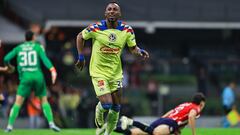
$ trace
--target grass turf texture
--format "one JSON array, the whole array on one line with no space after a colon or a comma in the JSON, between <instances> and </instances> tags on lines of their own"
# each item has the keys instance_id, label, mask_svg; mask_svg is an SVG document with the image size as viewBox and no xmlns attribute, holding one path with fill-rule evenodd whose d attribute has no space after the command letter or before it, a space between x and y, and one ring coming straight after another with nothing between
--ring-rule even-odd
<instances>
[{"instance_id":1,"label":"grass turf texture","mask_svg":"<svg viewBox=\"0 0 240 135\"><path fill-rule=\"evenodd\" d=\"M16 129L9 133L4 133L4 131L2 130L0 130L0 135L95 135L95 129L63 129L61 132L57 133L53 131L46 129L38 129L34 130L26 129ZM240 135L240 129L238 128L230 128L226 129L220 128L200 128L198 129L197 130L197 135ZM182 135L191 135L191 130L188 128L187 128L182 131ZM122 134L114 133L111 135L120 135Z\"/></svg>"}]
</instances>

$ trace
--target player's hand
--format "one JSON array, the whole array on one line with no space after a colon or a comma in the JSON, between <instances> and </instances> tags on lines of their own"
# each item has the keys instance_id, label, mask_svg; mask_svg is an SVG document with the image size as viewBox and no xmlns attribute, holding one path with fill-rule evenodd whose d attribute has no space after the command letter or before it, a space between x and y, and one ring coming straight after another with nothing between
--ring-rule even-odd
<instances>
[{"instance_id":1,"label":"player's hand","mask_svg":"<svg viewBox=\"0 0 240 135\"><path fill-rule=\"evenodd\" d=\"M79 55L78 60L75 65L75 66L81 70L82 70L85 65L85 60L84 55Z\"/></svg>"},{"instance_id":2,"label":"player's hand","mask_svg":"<svg viewBox=\"0 0 240 135\"><path fill-rule=\"evenodd\" d=\"M15 67L11 65L8 65L7 67L7 71L6 72L10 74L14 72L15 71Z\"/></svg>"},{"instance_id":3,"label":"player's hand","mask_svg":"<svg viewBox=\"0 0 240 135\"><path fill-rule=\"evenodd\" d=\"M53 66L50 70L51 74L52 84L55 84L57 77L57 73L55 68Z\"/></svg>"},{"instance_id":4,"label":"player's hand","mask_svg":"<svg viewBox=\"0 0 240 135\"><path fill-rule=\"evenodd\" d=\"M4 67L0 67L0 71L3 72L7 72L8 71L8 67L6 66Z\"/></svg>"},{"instance_id":5,"label":"player's hand","mask_svg":"<svg viewBox=\"0 0 240 135\"><path fill-rule=\"evenodd\" d=\"M149 58L149 54L146 50L142 49L140 49L140 57L141 55L144 59L148 59Z\"/></svg>"},{"instance_id":6,"label":"player's hand","mask_svg":"<svg viewBox=\"0 0 240 135\"><path fill-rule=\"evenodd\" d=\"M0 101L3 101L4 99L4 98L3 94L0 94Z\"/></svg>"}]
</instances>

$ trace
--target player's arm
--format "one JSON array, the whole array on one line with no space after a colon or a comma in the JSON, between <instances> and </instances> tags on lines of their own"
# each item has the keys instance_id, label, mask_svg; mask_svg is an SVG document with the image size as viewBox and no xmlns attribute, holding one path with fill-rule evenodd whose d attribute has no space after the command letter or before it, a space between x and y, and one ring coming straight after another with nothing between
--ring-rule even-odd
<instances>
[{"instance_id":1,"label":"player's arm","mask_svg":"<svg viewBox=\"0 0 240 135\"><path fill-rule=\"evenodd\" d=\"M189 114L188 117L188 121L189 127L190 127L192 131L192 135L196 135L196 133L195 122L196 124L195 120L196 122L197 111L193 109L192 109Z\"/></svg>"},{"instance_id":2,"label":"player's arm","mask_svg":"<svg viewBox=\"0 0 240 135\"><path fill-rule=\"evenodd\" d=\"M85 40L83 39L83 35L81 31L77 36L76 43L78 54L78 59L76 65L75 63L76 67L78 67L81 71L85 65L85 59L83 54L84 44Z\"/></svg>"},{"instance_id":3,"label":"player's arm","mask_svg":"<svg viewBox=\"0 0 240 135\"><path fill-rule=\"evenodd\" d=\"M147 51L143 49L141 49L136 45L132 47L129 47L130 52L135 55L143 57L144 59L149 58L149 55Z\"/></svg>"},{"instance_id":4,"label":"player's arm","mask_svg":"<svg viewBox=\"0 0 240 135\"><path fill-rule=\"evenodd\" d=\"M11 65L10 62L16 55L17 53L16 48L15 48L7 54L4 58L4 63L6 66Z\"/></svg>"},{"instance_id":5,"label":"player's arm","mask_svg":"<svg viewBox=\"0 0 240 135\"><path fill-rule=\"evenodd\" d=\"M13 73L15 71L15 67L13 65L12 66L10 62L17 54L17 49L15 48L7 54L4 58L4 64L6 66L2 68L2 71L5 72L5 71L9 73ZM7 69L6 67L7 65Z\"/></svg>"},{"instance_id":6,"label":"player's arm","mask_svg":"<svg viewBox=\"0 0 240 135\"><path fill-rule=\"evenodd\" d=\"M149 56L148 52L143 49L139 48L136 43L135 35L133 30L130 26L129 29L129 31L132 31L127 33L128 34L127 37L127 44L129 49L132 54L143 57L144 59L149 58Z\"/></svg>"},{"instance_id":7,"label":"player's arm","mask_svg":"<svg viewBox=\"0 0 240 135\"><path fill-rule=\"evenodd\" d=\"M167 118L165 117L169 116L170 112L171 114L173 110L171 110L169 111L162 116L162 118Z\"/></svg>"},{"instance_id":8,"label":"player's arm","mask_svg":"<svg viewBox=\"0 0 240 135\"><path fill-rule=\"evenodd\" d=\"M57 77L57 73L55 68L49 59L46 55L46 54L43 47L40 45L39 44L40 49L39 50L39 54L40 58L42 61L45 67L48 68L51 73L52 83L53 85L55 82Z\"/></svg>"},{"instance_id":9,"label":"player's arm","mask_svg":"<svg viewBox=\"0 0 240 135\"><path fill-rule=\"evenodd\" d=\"M7 72L8 70L8 66L3 66L5 67L0 67L0 72Z\"/></svg>"}]
</instances>

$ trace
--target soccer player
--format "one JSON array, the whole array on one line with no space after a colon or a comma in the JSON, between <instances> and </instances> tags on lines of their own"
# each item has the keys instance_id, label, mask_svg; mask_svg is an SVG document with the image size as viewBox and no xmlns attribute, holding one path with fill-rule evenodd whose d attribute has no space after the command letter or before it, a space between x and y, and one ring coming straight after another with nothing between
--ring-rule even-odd
<instances>
[{"instance_id":1,"label":"soccer player","mask_svg":"<svg viewBox=\"0 0 240 135\"><path fill-rule=\"evenodd\" d=\"M95 23L90 25L77 35L77 48L79 56L76 65L81 71L85 64L85 59L83 54L84 42L85 40L92 39L92 54L90 64L90 74L95 91L96 94L99 100L98 104L96 105L95 118L95 122L97 127L96 134L102 134L104 131L104 135L109 135L113 130L116 126L119 116L120 107L121 101L121 93L123 73L122 70L121 58L120 57L126 43L130 51L130 52L145 59L149 57L148 52L144 50L139 48L136 44L135 36L132 27L120 20L121 12L119 4L111 2L107 4L105 11L105 20ZM104 118L104 112L108 112L107 118L106 125Z\"/></svg>"},{"instance_id":2,"label":"soccer player","mask_svg":"<svg viewBox=\"0 0 240 135\"><path fill-rule=\"evenodd\" d=\"M229 120L227 119L227 115L233 110L235 109L233 108L236 108L235 102L236 102L235 96L236 97L235 91L237 87L237 85L235 81L230 81L227 86L224 87L222 94L222 101L224 112L225 116L226 115L223 120L223 124L222 122L224 128L230 127L231 126Z\"/></svg>"},{"instance_id":3,"label":"soccer player","mask_svg":"<svg viewBox=\"0 0 240 135\"><path fill-rule=\"evenodd\" d=\"M205 105L205 97L202 93L198 93L193 96L192 102L186 102L179 105L175 108L171 110L164 115L160 118L150 124L149 126L134 120L126 117L127 116L122 116L121 120L121 126L117 127L116 132L124 133L126 135L168 135L173 134L177 135L181 134L181 129L185 127L188 123L192 131L192 135L196 135L195 123L195 119L199 117L201 112ZM135 128L129 129L128 126L133 126L137 128Z\"/></svg>"},{"instance_id":4,"label":"soccer player","mask_svg":"<svg viewBox=\"0 0 240 135\"><path fill-rule=\"evenodd\" d=\"M51 62L46 55L44 50L42 46L36 42L35 43L35 38L36 38L33 32L31 31L27 31L25 35L25 40L27 41L17 46L4 57L4 64L11 70L13 66L9 62L15 57L17 57L17 71L18 69L20 83L18 87L17 92L16 100L11 110L8 122L8 125L5 131L6 132L10 132L12 131L14 122L18 115L22 104L23 104L25 98L29 96L31 92L31 90L34 90L36 96L38 96L41 100L41 101L43 112L48 121L49 125L50 128L57 132L61 130L54 124L52 111L50 106L47 100L46 91L46 83L40 65L40 60L42 60L43 64L48 68L51 73L52 81L53 85L55 83L57 75L57 73L54 67Z\"/></svg>"}]
</instances>

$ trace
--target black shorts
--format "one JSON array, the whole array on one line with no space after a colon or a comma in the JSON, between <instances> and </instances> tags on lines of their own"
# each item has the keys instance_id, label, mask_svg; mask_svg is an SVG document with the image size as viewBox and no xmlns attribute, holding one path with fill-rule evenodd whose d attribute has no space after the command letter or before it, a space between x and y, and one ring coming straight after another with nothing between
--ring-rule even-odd
<instances>
[{"instance_id":1,"label":"black shorts","mask_svg":"<svg viewBox=\"0 0 240 135\"><path fill-rule=\"evenodd\" d=\"M178 125L177 122L172 119L168 118L160 118L150 124L150 127L154 129L160 125L165 124L163 125L168 125L169 126L169 130L172 135L175 131L179 130L178 129Z\"/></svg>"}]
</instances>

